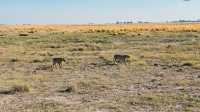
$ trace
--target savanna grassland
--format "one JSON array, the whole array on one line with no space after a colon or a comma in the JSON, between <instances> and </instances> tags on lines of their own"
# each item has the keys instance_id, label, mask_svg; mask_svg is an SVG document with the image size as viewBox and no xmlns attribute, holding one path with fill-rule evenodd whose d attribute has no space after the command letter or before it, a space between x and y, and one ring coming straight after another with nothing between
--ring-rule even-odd
<instances>
[{"instance_id":1,"label":"savanna grassland","mask_svg":"<svg viewBox=\"0 0 200 112\"><path fill-rule=\"evenodd\" d=\"M0 25L0 112L200 112L200 24L135 24L133 25ZM113 54L126 54L131 57L126 64L115 64L113 61ZM57 57L65 58L66 62L64 62L62 68L52 69L52 58Z\"/></svg>"}]
</instances>

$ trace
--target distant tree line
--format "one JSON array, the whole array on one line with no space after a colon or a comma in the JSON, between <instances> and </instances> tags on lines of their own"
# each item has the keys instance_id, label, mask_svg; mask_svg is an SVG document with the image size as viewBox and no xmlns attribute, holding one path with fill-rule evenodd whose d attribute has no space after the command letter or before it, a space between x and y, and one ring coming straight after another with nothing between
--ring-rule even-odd
<instances>
[{"instance_id":1,"label":"distant tree line","mask_svg":"<svg viewBox=\"0 0 200 112\"><path fill-rule=\"evenodd\" d=\"M176 21L171 21L174 23L193 23L200 22L200 19L194 20L184 20L183 19Z\"/></svg>"},{"instance_id":2,"label":"distant tree line","mask_svg":"<svg viewBox=\"0 0 200 112\"><path fill-rule=\"evenodd\" d=\"M166 21L166 23L200 23L200 19L194 20L189 20L179 19L181 20L171 21ZM116 24L134 24L134 22L132 21L117 21ZM136 23L151 23L153 22L143 21L139 21Z\"/></svg>"},{"instance_id":3,"label":"distant tree line","mask_svg":"<svg viewBox=\"0 0 200 112\"><path fill-rule=\"evenodd\" d=\"M134 24L134 22L132 21L117 21L116 24ZM139 21L137 22L135 23L150 23L152 22L144 21Z\"/></svg>"},{"instance_id":4,"label":"distant tree line","mask_svg":"<svg viewBox=\"0 0 200 112\"><path fill-rule=\"evenodd\" d=\"M116 24L133 24L135 22L131 21L117 21Z\"/></svg>"}]
</instances>

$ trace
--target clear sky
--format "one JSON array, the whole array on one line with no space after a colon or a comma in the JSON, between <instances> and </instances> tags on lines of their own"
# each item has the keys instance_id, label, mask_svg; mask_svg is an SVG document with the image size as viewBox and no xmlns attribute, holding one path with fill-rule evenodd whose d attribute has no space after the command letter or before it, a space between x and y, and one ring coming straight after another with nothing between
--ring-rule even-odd
<instances>
[{"instance_id":1,"label":"clear sky","mask_svg":"<svg viewBox=\"0 0 200 112\"><path fill-rule=\"evenodd\" d=\"M200 0L193 0L189 1L179 0L0 0L0 24L73 24L96 23L107 23L126 20L130 20L139 21L139 20L146 21L157 21L161 22L162 21L182 19L200 19Z\"/></svg>"}]
</instances>

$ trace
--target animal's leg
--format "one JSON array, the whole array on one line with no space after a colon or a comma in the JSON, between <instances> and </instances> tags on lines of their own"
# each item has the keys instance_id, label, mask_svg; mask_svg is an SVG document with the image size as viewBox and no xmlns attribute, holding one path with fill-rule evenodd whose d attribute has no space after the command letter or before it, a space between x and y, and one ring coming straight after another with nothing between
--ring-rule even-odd
<instances>
[{"instance_id":1,"label":"animal's leg","mask_svg":"<svg viewBox=\"0 0 200 112\"><path fill-rule=\"evenodd\" d=\"M121 63L121 60L118 58L116 58L117 65L119 63Z\"/></svg>"},{"instance_id":2,"label":"animal's leg","mask_svg":"<svg viewBox=\"0 0 200 112\"><path fill-rule=\"evenodd\" d=\"M53 71L54 65L51 65L50 69L51 67L51 71Z\"/></svg>"},{"instance_id":3,"label":"animal's leg","mask_svg":"<svg viewBox=\"0 0 200 112\"><path fill-rule=\"evenodd\" d=\"M121 60L117 58L116 60L117 64L122 62L121 61Z\"/></svg>"},{"instance_id":4,"label":"animal's leg","mask_svg":"<svg viewBox=\"0 0 200 112\"><path fill-rule=\"evenodd\" d=\"M127 61L125 57L124 62L124 64L127 65Z\"/></svg>"},{"instance_id":5,"label":"animal's leg","mask_svg":"<svg viewBox=\"0 0 200 112\"><path fill-rule=\"evenodd\" d=\"M57 68L58 64L55 64L54 68L58 69Z\"/></svg>"},{"instance_id":6,"label":"animal's leg","mask_svg":"<svg viewBox=\"0 0 200 112\"><path fill-rule=\"evenodd\" d=\"M59 68L62 68L62 64L60 62L59 64Z\"/></svg>"},{"instance_id":7,"label":"animal's leg","mask_svg":"<svg viewBox=\"0 0 200 112\"><path fill-rule=\"evenodd\" d=\"M125 63L125 58L123 58L123 63Z\"/></svg>"},{"instance_id":8,"label":"animal's leg","mask_svg":"<svg viewBox=\"0 0 200 112\"><path fill-rule=\"evenodd\" d=\"M54 62L51 67L53 69L55 66Z\"/></svg>"},{"instance_id":9,"label":"animal's leg","mask_svg":"<svg viewBox=\"0 0 200 112\"><path fill-rule=\"evenodd\" d=\"M117 64L116 59L114 56L113 61L116 65Z\"/></svg>"}]
</instances>

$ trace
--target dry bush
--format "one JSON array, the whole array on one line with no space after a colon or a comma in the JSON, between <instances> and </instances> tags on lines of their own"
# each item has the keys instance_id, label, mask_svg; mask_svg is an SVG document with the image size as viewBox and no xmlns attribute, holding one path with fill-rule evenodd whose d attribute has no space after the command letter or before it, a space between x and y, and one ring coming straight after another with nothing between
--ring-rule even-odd
<instances>
[{"instance_id":1,"label":"dry bush","mask_svg":"<svg viewBox=\"0 0 200 112\"><path fill-rule=\"evenodd\" d=\"M34 70L51 70L52 68L52 66L48 65L40 65Z\"/></svg>"},{"instance_id":2,"label":"dry bush","mask_svg":"<svg viewBox=\"0 0 200 112\"><path fill-rule=\"evenodd\" d=\"M11 91L17 92L18 94L18 92L21 93L29 92L30 90L28 86L26 85L14 85L11 89Z\"/></svg>"},{"instance_id":3,"label":"dry bush","mask_svg":"<svg viewBox=\"0 0 200 112\"><path fill-rule=\"evenodd\" d=\"M68 87L70 87L72 92L78 93L82 94L80 93L87 93L93 91L93 92L96 91L100 91L109 90L107 89L111 88L112 82L113 84L112 80L107 77L99 75L94 75L96 76L93 76L87 79L74 80L70 82L69 81Z\"/></svg>"},{"instance_id":4,"label":"dry bush","mask_svg":"<svg viewBox=\"0 0 200 112\"><path fill-rule=\"evenodd\" d=\"M137 32L146 31L159 32L163 31L172 32L199 32L200 26L200 24L182 24L170 23L172 24L167 23L164 23L160 24L141 24L123 25L114 25L116 24L108 25L16 25L15 27L11 26L4 27L4 26L1 27L1 31L21 31L25 29L29 31L33 29L35 31L41 31L50 32L54 31L65 32L80 32L95 33L99 33L124 32ZM27 34L23 34L20 36L28 36Z\"/></svg>"},{"instance_id":5,"label":"dry bush","mask_svg":"<svg viewBox=\"0 0 200 112\"><path fill-rule=\"evenodd\" d=\"M26 85L15 85L10 88L11 89L6 90L2 90L1 89L0 94L5 94L6 95L20 93L25 93L30 91L30 88Z\"/></svg>"},{"instance_id":6,"label":"dry bush","mask_svg":"<svg viewBox=\"0 0 200 112\"><path fill-rule=\"evenodd\" d=\"M19 34L19 36L28 36L30 35L26 34L22 33L24 34Z\"/></svg>"},{"instance_id":7,"label":"dry bush","mask_svg":"<svg viewBox=\"0 0 200 112\"><path fill-rule=\"evenodd\" d=\"M18 62L19 60L15 58L11 59L10 58L10 62Z\"/></svg>"}]
</instances>

